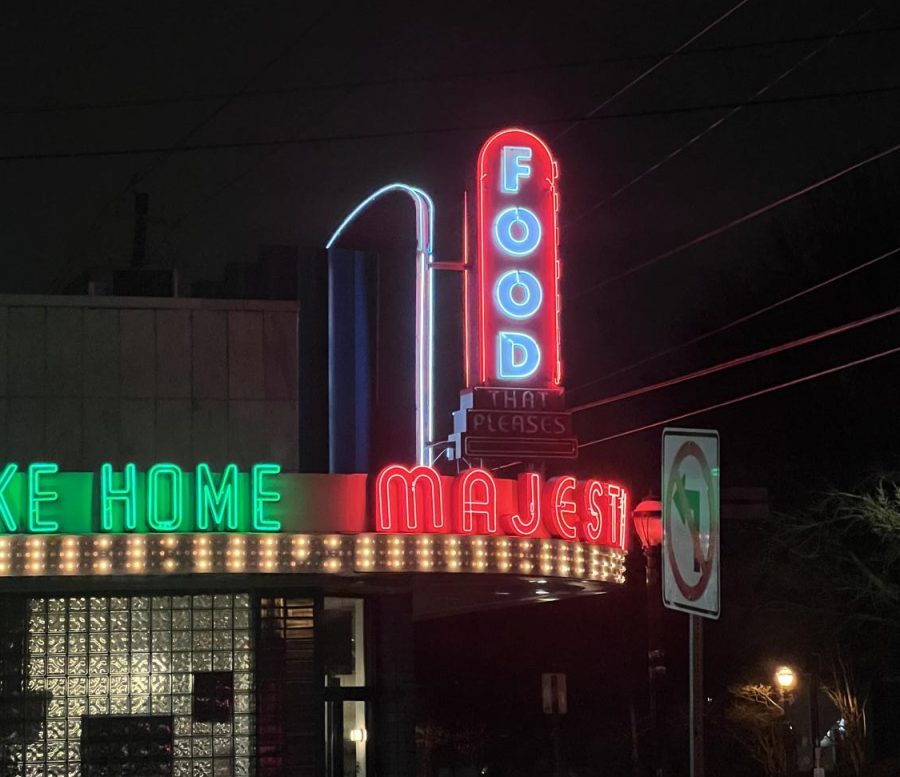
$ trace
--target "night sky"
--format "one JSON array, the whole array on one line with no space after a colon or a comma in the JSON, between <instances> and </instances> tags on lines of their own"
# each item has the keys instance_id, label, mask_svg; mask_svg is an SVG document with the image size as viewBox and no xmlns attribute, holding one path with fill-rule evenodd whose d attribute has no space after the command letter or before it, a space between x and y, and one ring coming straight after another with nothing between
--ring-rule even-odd
<instances>
[{"instance_id":1,"label":"night sky","mask_svg":"<svg viewBox=\"0 0 900 777\"><path fill-rule=\"evenodd\" d=\"M892 2L800 0L631 1L603 3L322 4L289 2L17 3L5 8L0 33L0 192L0 291L56 293L88 266L127 266L131 252L133 192L149 193L148 262L180 270L187 282L220 278L226 262L253 261L263 243L321 247L345 213L374 188L397 179L424 187L437 203L437 259L459 259L463 191L471 187L477 150L491 131L515 124L545 136L560 161L562 252L564 267L566 381L572 406L636 388L889 309L900 304L899 254L777 310L622 374L608 374L723 325L900 246L900 151L621 279L616 276L900 142L900 9ZM720 429L724 484L769 487L774 508L790 508L827 486L849 487L861 474L900 467L895 410L900 356L895 356L675 424ZM577 415L582 442L613 435L900 345L897 316L751 365ZM660 428L584 449L576 470L623 478L638 497L658 486ZM561 634L575 634L586 604L546 605ZM614 99L609 99L714 21L736 7L731 15ZM458 368L450 364L442 376L444 394L453 395ZM386 211L373 232L406 222ZM422 636L443 644L456 626ZM533 614L508 616L521 625Z\"/></svg>"}]
</instances>

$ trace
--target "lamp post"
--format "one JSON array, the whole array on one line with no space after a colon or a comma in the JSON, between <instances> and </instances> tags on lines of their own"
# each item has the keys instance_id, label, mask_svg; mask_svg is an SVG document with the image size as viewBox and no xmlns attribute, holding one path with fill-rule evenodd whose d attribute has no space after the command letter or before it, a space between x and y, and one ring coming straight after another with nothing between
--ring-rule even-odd
<instances>
[{"instance_id":1,"label":"lamp post","mask_svg":"<svg viewBox=\"0 0 900 777\"><path fill-rule=\"evenodd\" d=\"M633 510L633 523L644 553L646 570L648 635L648 674L651 726L654 738L652 773L655 777L664 777L666 770L665 726L663 685L666 670L661 627L662 605L660 586L660 568L662 535L661 502L653 499L644 499Z\"/></svg>"},{"instance_id":2,"label":"lamp post","mask_svg":"<svg viewBox=\"0 0 900 777\"><path fill-rule=\"evenodd\" d=\"M792 774L795 773L795 743L793 739L793 730L787 713L790 706L793 702L793 692L797 684L797 674L793 668L787 665L781 665L776 670L774 676L775 684L779 691L784 716L785 750L788 772Z\"/></svg>"}]
</instances>

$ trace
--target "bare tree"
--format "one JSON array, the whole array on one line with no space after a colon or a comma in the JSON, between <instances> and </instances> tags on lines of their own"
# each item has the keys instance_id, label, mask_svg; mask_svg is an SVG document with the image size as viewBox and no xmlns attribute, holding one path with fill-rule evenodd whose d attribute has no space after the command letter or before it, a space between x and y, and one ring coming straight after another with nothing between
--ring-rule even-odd
<instances>
[{"instance_id":1,"label":"bare tree","mask_svg":"<svg viewBox=\"0 0 900 777\"><path fill-rule=\"evenodd\" d=\"M839 711L842 722L840 743L842 756L841 760L846 763L854 777L859 777L863 772L866 760L865 746L867 731L866 700L858 695L851 670L843 660L834 661L831 681L824 689L832 703Z\"/></svg>"},{"instance_id":2,"label":"bare tree","mask_svg":"<svg viewBox=\"0 0 900 777\"><path fill-rule=\"evenodd\" d=\"M733 726L733 732L737 739L762 766L767 777L785 777L789 769L789 750L784 705L771 686L763 684L742 684L729 689L732 699L727 715Z\"/></svg>"}]
</instances>

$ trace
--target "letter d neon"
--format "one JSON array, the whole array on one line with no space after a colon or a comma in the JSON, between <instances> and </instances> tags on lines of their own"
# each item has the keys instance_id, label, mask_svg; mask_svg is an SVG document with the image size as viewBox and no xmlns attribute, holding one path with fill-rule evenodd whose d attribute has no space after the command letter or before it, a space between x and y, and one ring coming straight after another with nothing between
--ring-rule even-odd
<instances>
[{"instance_id":1,"label":"letter d neon","mask_svg":"<svg viewBox=\"0 0 900 777\"><path fill-rule=\"evenodd\" d=\"M540 347L535 339L529 335L518 332L510 332L500 331L498 335L497 347L498 373L499 378L509 380L518 380L527 378L535 373L540 365L541 357Z\"/></svg>"}]
</instances>

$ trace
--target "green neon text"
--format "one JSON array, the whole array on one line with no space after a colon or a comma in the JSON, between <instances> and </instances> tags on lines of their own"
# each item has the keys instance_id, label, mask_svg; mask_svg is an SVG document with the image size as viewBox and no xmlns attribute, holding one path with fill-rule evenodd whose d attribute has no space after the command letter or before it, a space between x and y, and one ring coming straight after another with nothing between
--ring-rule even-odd
<instances>
[{"instance_id":1,"label":"green neon text","mask_svg":"<svg viewBox=\"0 0 900 777\"><path fill-rule=\"evenodd\" d=\"M279 492L266 489L264 485L264 478L280 474L282 468L276 464L257 464L251 469L252 491L252 502L253 530L261 532L276 532L281 530L281 522L266 516L266 505L280 502L281 496Z\"/></svg>"},{"instance_id":2,"label":"green neon text","mask_svg":"<svg viewBox=\"0 0 900 777\"><path fill-rule=\"evenodd\" d=\"M64 472L53 462L35 462L30 464L7 463L0 466L0 535L21 533L52 534L223 532L277 532L282 530L283 498L293 505L293 497L282 494L281 467L272 463L258 463L243 472L236 463L224 463L216 471L206 462L198 463L195 469L187 469L170 462L156 463L144 470L132 462L120 464L103 463L97 472Z\"/></svg>"},{"instance_id":3,"label":"green neon text","mask_svg":"<svg viewBox=\"0 0 900 777\"><path fill-rule=\"evenodd\" d=\"M118 503L122 504L125 530L132 531L137 528L137 469L133 463L127 463L120 478L122 486L116 487L114 483L115 475L112 465L105 462L101 467L100 486L101 516L101 527L103 531L110 532L115 530L113 523L114 506Z\"/></svg>"},{"instance_id":4,"label":"green neon text","mask_svg":"<svg viewBox=\"0 0 900 777\"><path fill-rule=\"evenodd\" d=\"M176 531L181 528L183 513L183 472L177 465L168 463L160 463L152 466L149 470L147 476L148 506L147 521L150 528L155 531L167 532ZM168 478L168 485L164 482Z\"/></svg>"},{"instance_id":5,"label":"green neon text","mask_svg":"<svg viewBox=\"0 0 900 777\"><path fill-rule=\"evenodd\" d=\"M6 530L10 532L14 532L18 531L18 526L7 502L5 492L11 481L18 469L17 465L9 462L0 474L0 518Z\"/></svg>"},{"instance_id":6,"label":"green neon text","mask_svg":"<svg viewBox=\"0 0 900 777\"><path fill-rule=\"evenodd\" d=\"M29 497L28 520L29 531L33 533L53 533L59 531L59 524L54 520L42 518L40 513L42 504L56 502L59 498L58 491L41 488L40 476L57 474L59 470L58 465L54 463L34 463L29 466L28 473Z\"/></svg>"},{"instance_id":7,"label":"green neon text","mask_svg":"<svg viewBox=\"0 0 900 777\"><path fill-rule=\"evenodd\" d=\"M195 491L196 495L196 519L197 529L202 531L209 530L210 524L214 524L216 530L238 530L238 470L236 464L229 464L224 468L217 488L213 482L213 475L208 464L202 463L197 466Z\"/></svg>"}]
</instances>

